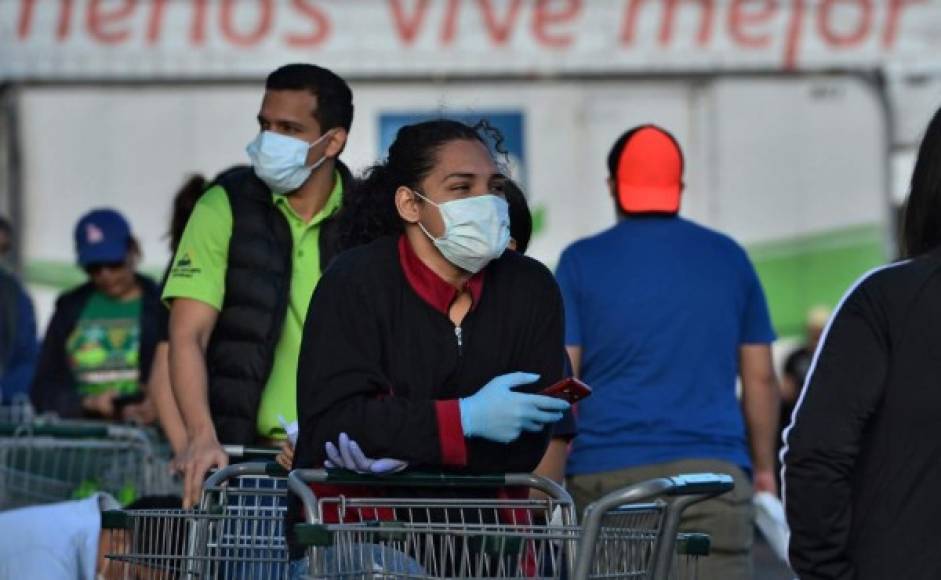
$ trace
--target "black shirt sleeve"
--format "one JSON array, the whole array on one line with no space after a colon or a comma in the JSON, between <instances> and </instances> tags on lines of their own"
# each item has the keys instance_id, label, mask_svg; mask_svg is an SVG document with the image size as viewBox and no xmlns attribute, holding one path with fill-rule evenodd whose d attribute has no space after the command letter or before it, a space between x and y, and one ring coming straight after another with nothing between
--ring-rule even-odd
<instances>
[{"instance_id":1,"label":"black shirt sleeve","mask_svg":"<svg viewBox=\"0 0 941 580\"><path fill-rule=\"evenodd\" d=\"M801 579L852 578L855 573L847 553L852 517L851 477L859 454L864 431L882 396L887 375L889 350L888 327L884 306L871 286L864 283L850 294L832 322L815 367L811 369L808 385L787 438L787 448L784 455L784 474L787 515L791 530L789 553L793 569Z\"/></svg>"},{"instance_id":2,"label":"black shirt sleeve","mask_svg":"<svg viewBox=\"0 0 941 580\"><path fill-rule=\"evenodd\" d=\"M553 426L552 437L569 440L574 439L578 432L576 419L573 410L571 409L563 415L562 419Z\"/></svg>"}]
</instances>

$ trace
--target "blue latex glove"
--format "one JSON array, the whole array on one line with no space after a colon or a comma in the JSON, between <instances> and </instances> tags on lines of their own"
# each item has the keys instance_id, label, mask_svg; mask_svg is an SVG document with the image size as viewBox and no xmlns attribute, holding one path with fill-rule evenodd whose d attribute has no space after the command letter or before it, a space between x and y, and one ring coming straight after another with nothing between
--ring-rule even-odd
<instances>
[{"instance_id":1,"label":"blue latex glove","mask_svg":"<svg viewBox=\"0 0 941 580\"><path fill-rule=\"evenodd\" d=\"M396 473L405 469L409 464L404 461L390 458L374 459L367 457L356 442L345 433L340 433L338 446L334 446L332 442L327 442L325 448L328 458L324 465L329 469L344 469L363 474L372 474L376 475Z\"/></svg>"},{"instance_id":2,"label":"blue latex glove","mask_svg":"<svg viewBox=\"0 0 941 580\"><path fill-rule=\"evenodd\" d=\"M493 379L474 395L460 400L461 421L464 435L468 437L479 437L502 443L508 443L517 439L523 431L536 432L541 431L545 425L560 420L570 406L567 401L541 395L514 392L512 388L536 382L540 377L535 374L518 372L499 376Z\"/></svg>"}]
</instances>

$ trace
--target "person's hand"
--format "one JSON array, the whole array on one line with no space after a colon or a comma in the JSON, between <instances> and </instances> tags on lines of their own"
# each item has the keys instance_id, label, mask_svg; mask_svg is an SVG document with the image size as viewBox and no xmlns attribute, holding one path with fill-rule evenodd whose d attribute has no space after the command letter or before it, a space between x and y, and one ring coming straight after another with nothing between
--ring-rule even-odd
<instances>
[{"instance_id":1,"label":"person's hand","mask_svg":"<svg viewBox=\"0 0 941 580\"><path fill-rule=\"evenodd\" d=\"M118 391L112 389L98 394L85 396L82 400L82 405L83 409L90 412L109 419L113 418L115 411L114 401L119 395Z\"/></svg>"},{"instance_id":2,"label":"person's hand","mask_svg":"<svg viewBox=\"0 0 941 580\"><path fill-rule=\"evenodd\" d=\"M180 453L175 455L170 459L168 467L170 474L183 476L185 467L185 450Z\"/></svg>"},{"instance_id":3,"label":"person's hand","mask_svg":"<svg viewBox=\"0 0 941 580\"><path fill-rule=\"evenodd\" d=\"M767 492L776 496L778 495L777 482L774 471L772 470L763 470L761 471L755 471L753 478L753 488L755 492Z\"/></svg>"},{"instance_id":4,"label":"person's hand","mask_svg":"<svg viewBox=\"0 0 941 580\"><path fill-rule=\"evenodd\" d=\"M519 393L511 390L518 386L535 383L540 377L535 374L518 372L498 376L488 383L474 395L460 400L461 421L464 435L468 437L480 437L500 443L508 443L517 439L523 431L540 432L546 424L557 422L570 407L569 403L563 400L536 394Z\"/></svg>"},{"instance_id":5,"label":"person's hand","mask_svg":"<svg viewBox=\"0 0 941 580\"><path fill-rule=\"evenodd\" d=\"M329 469L345 469L362 474L370 474L379 475L396 473L407 468L408 463L404 461L390 458L374 459L367 457L358 444L345 433L340 433L337 447L331 442L326 443L325 450L329 459L324 464Z\"/></svg>"},{"instance_id":6,"label":"person's hand","mask_svg":"<svg viewBox=\"0 0 941 580\"><path fill-rule=\"evenodd\" d=\"M276 462L286 470L290 470L293 464L294 452L294 447L292 446L290 441L282 441L280 445L280 452L276 457Z\"/></svg>"},{"instance_id":7,"label":"person's hand","mask_svg":"<svg viewBox=\"0 0 941 580\"><path fill-rule=\"evenodd\" d=\"M151 398L148 397L139 403L126 405L121 411L120 418L123 421L133 423L144 426L152 424L157 420L157 409Z\"/></svg>"},{"instance_id":8,"label":"person's hand","mask_svg":"<svg viewBox=\"0 0 941 580\"><path fill-rule=\"evenodd\" d=\"M190 441L181 459L184 482L183 509L188 509L199 503L201 496L202 486L207 472L213 467L222 468L228 465L230 459L217 439L213 431L193 437Z\"/></svg>"}]
</instances>

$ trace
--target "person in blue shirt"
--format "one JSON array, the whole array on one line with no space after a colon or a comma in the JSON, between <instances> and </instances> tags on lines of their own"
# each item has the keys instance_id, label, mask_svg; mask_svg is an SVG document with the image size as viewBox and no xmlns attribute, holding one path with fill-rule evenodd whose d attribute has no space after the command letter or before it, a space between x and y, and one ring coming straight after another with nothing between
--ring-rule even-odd
<instances>
[{"instance_id":1,"label":"person in blue shirt","mask_svg":"<svg viewBox=\"0 0 941 580\"><path fill-rule=\"evenodd\" d=\"M9 404L18 398L27 396L34 374L39 351L36 332L36 323L32 302L19 282L11 275L0 267L0 403Z\"/></svg>"},{"instance_id":2,"label":"person in blue shirt","mask_svg":"<svg viewBox=\"0 0 941 580\"><path fill-rule=\"evenodd\" d=\"M569 489L580 508L613 490L646 479L686 472L721 472L734 476L736 489L722 498L692 507L684 517L683 528L711 534L712 554L699 569L703 578L751 578L752 490L776 492L774 452L780 394L773 369L770 346L775 338L761 284L744 250L733 239L679 217L684 157L676 140L660 127L645 125L626 132L615 144L608 158L609 185L620 220L614 227L569 246L561 255L557 275L566 310L566 342L576 375L594 388L594 395L578 403L579 431L567 467ZM741 401L736 398L736 377L742 380Z\"/></svg>"}]
</instances>

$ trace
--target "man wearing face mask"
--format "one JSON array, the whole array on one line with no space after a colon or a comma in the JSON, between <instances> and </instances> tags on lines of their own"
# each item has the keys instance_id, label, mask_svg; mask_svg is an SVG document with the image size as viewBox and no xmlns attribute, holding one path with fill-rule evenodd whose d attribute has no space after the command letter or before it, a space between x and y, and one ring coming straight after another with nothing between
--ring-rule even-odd
<instances>
[{"instance_id":1,"label":"man wearing face mask","mask_svg":"<svg viewBox=\"0 0 941 580\"><path fill-rule=\"evenodd\" d=\"M274 444L285 437L279 418L295 419L297 363L303 325L313 290L336 249L334 216L351 181L350 173L338 159L345 146L353 117L352 92L346 83L331 71L309 64L291 64L270 73L258 117L260 132L246 148L253 167L226 173L199 200L183 234L163 295L172 305L170 327L170 369L172 385L187 427L188 445L181 462L185 479L184 506L197 501L204 474L213 466L224 466L228 460L220 444Z\"/></svg>"}]
</instances>

